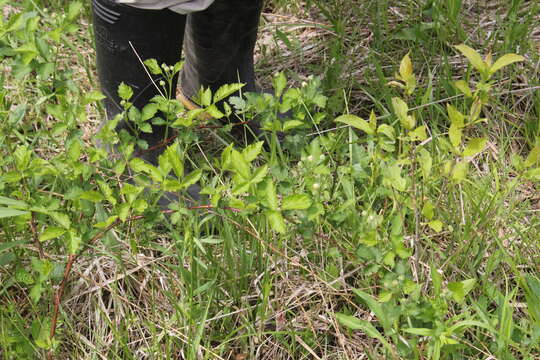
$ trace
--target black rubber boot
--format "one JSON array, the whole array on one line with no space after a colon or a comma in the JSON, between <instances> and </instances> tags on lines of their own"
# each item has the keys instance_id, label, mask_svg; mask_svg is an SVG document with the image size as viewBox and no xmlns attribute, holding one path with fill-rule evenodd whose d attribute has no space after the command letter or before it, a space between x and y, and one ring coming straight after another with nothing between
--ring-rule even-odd
<instances>
[{"instance_id":1,"label":"black rubber boot","mask_svg":"<svg viewBox=\"0 0 540 360\"><path fill-rule=\"evenodd\" d=\"M181 99L187 107L191 106L188 102L193 100L201 87L209 88L214 92L225 84L241 82L247 84L243 87L242 92L252 92L259 91L255 83L254 62L253 56L259 22L263 4L263 0L217 0L205 11L189 14L188 18L184 44L186 59L181 76Z\"/></svg>"},{"instance_id":2,"label":"black rubber boot","mask_svg":"<svg viewBox=\"0 0 540 360\"><path fill-rule=\"evenodd\" d=\"M102 91L106 97L104 101L108 119L114 118L122 109L117 91L119 84L123 82L130 86L135 93L131 101L139 110L145 106L151 98L159 93L138 57L143 61L153 57L160 64L173 65L180 60L186 20L186 16L167 10L144 10L124 5L117 4L110 0L92 0L93 17L98 74ZM154 126L151 134L144 133L139 136L148 142L149 147L160 143L166 135L166 126ZM151 152L145 152L144 156L145 160L155 163L161 149ZM154 77L154 81L158 84L160 79ZM120 127L127 127L124 123Z\"/></svg>"}]
</instances>

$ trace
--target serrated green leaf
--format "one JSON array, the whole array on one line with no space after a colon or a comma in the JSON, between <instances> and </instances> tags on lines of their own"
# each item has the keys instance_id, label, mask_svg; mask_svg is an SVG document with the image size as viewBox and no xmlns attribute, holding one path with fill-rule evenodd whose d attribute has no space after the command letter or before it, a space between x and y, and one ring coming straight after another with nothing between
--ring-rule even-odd
<instances>
[{"instance_id":1,"label":"serrated green leaf","mask_svg":"<svg viewBox=\"0 0 540 360\"><path fill-rule=\"evenodd\" d=\"M278 200L275 186L271 179L268 179L265 190L265 196L269 209L277 211L278 209Z\"/></svg>"},{"instance_id":2,"label":"serrated green leaf","mask_svg":"<svg viewBox=\"0 0 540 360\"><path fill-rule=\"evenodd\" d=\"M61 226L67 229L69 229L71 226L71 222L70 218L66 214L58 212L49 212L50 216Z\"/></svg>"},{"instance_id":3,"label":"serrated green leaf","mask_svg":"<svg viewBox=\"0 0 540 360\"><path fill-rule=\"evenodd\" d=\"M96 191L84 191L80 196L81 199L84 199L96 203L105 200L105 197L100 193Z\"/></svg>"},{"instance_id":4,"label":"serrated green leaf","mask_svg":"<svg viewBox=\"0 0 540 360\"><path fill-rule=\"evenodd\" d=\"M148 59L144 61L144 63L148 69L152 74L157 75L162 74L163 70L162 69L159 65L157 61L158 60L151 58L153 59Z\"/></svg>"},{"instance_id":5,"label":"serrated green leaf","mask_svg":"<svg viewBox=\"0 0 540 360\"><path fill-rule=\"evenodd\" d=\"M365 120L357 116L349 114L345 114L347 115L342 115L335 119L336 122L338 122L346 124L355 128L361 130L370 135L376 134L375 133L375 128L374 128Z\"/></svg>"},{"instance_id":6,"label":"serrated green leaf","mask_svg":"<svg viewBox=\"0 0 540 360\"><path fill-rule=\"evenodd\" d=\"M307 209L311 206L312 202L309 196L305 194L296 194L287 197L283 199L282 206L282 210L303 210Z\"/></svg>"},{"instance_id":7,"label":"serrated green leaf","mask_svg":"<svg viewBox=\"0 0 540 360\"><path fill-rule=\"evenodd\" d=\"M260 141L255 143L251 144L242 150L242 155L247 162L250 163L254 160L255 160L257 156L261 153L264 142Z\"/></svg>"},{"instance_id":8,"label":"serrated green leaf","mask_svg":"<svg viewBox=\"0 0 540 360\"><path fill-rule=\"evenodd\" d=\"M266 211L266 216L273 230L279 233L284 233L286 230L286 226L283 218L280 212L278 211L268 210L270 211Z\"/></svg>"},{"instance_id":9,"label":"serrated green leaf","mask_svg":"<svg viewBox=\"0 0 540 360\"><path fill-rule=\"evenodd\" d=\"M245 86L245 84L241 83L234 83L232 84L227 84L222 86L215 92L213 102L216 103L224 99L237 92Z\"/></svg>"},{"instance_id":10,"label":"serrated green leaf","mask_svg":"<svg viewBox=\"0 0 540 360\"><path fill-rule=\"evenodd\" d=\"M247 181L250 177L250 171L248 162L247 162L242 154L236 150L233 149L230 155L231 159L231 161L230 165L234 171Z\"/></svg>"},{"instance_id":11,"label":"serrated green leaf","mask_svg":"<svg viewBox=\"0 0 540 360\"><path fill-rule=\"evenodd\" d=\"M120 98L127 101L128 100L133 96L133 91L130 86L129 86L123 82L121 82L118 88L118 94Z\"/></svg>"},{"instance_id":12,"label":"serrated green leaf","mask_svg":"<svg viewBox=\"0 0 540 360\"><path fill-rule=\"evenodd\" d=\"M199 181L202 175L202 171L201 169L197 169L186 176L182 179L181 185L183 189L185 189Z\"/></svg>"}]
</instances>

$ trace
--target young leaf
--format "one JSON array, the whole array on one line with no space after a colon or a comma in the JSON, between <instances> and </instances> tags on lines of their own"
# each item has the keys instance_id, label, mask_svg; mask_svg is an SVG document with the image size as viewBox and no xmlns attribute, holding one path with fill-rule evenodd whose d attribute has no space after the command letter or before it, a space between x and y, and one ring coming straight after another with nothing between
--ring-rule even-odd
<instances>
[{"instance_id":1,"label":"young leaf","mask_svg":"<svg viewBox=\"0 0 540 360\"><path fill-rule=\"evenodd\" d=\"M244 149L242 150L242 154L245 160L249 163L250 163L261 153L264 142L263 141L259 141L248 146Z\"/></svg>"},{"instance_id":2,"label":"young leaf","mask_svg":"<svg viewBox=\"0 0 540 360\"><path fill-rule=\"evenodd\" d=\"M376 134L375 133L375 128L371 126L368 122L363 119L359 117L354 115L346 114L347 115L342 115L335 119L336 122L338 122L346 124L355 128L361 130L370 135Z\"/></svg>"},{"instance_id":3,"label":"young leaf","mask_svg":"<svg viewBox=\"0 0 540 360\"><path fill-rule=\"evenodd\" d=\"M265 193L265 197L267 201L269 209L278 211L278 202L275 185L274 184L271 179L268 179L266 186Z\"/></svg>"},{"instance_id":4,"label":"young leaf","mask_svg":"<svg viewBox=\"0 0 540 360\"><path fill-rule=\"evenodd\" d=\"M284 200L283 198L282 206L282 210L303 210L308 209L311 205L312 202L309 196L305 194L297 194L286 197Z\"/></svg>"},{"instance_id":5,"label":"young leaf","mask_svg":"<svg viewBox=\"0 0 540 360\"><path fill-rule=\"evenodd\" d=\"M522 56L514 54L506 54L497 59L493 65L490 69L490 73L494 73L504 67L516 62L520 62L525 60L526 59Z\"/></svg>"},{"instance_id":6,"label":"young leaf","mask_svg":"<svg viewBox=\"0 0 540 360\"><path fill-rule=\"evenodd\" d=\"M123 82L121 82L118 88L118 94L120 98L127 101L128 100L133 96L133 92L132 88Z\"/></svg>"},{"instance_id":7,"label":"young leaf","mask_svg":"<svg viewBox=\"0 0 540 360\"><path fill-rule=\"evenodd\" d=\"M157 75L162 74L162 69L159 65L157 61L158 60L151 58L153 59L148 59L144 61L144 63L148 69L152 74Z\"/></svg>"},{"instance_id":8,"label":"young leaf","mask_svg":"<svg viewBox=\"0 0 540 360\"><path fill-rule=\"evenodd\" d=\"M279 72L273 79L274 93L276 98L280 98L287 84L287 80L285 75L283 72Z\"/></svg>"},{"instance_id":9,"label":"young leaf","mask_svg":"<svg viewBox=\"0 0 540 360\"><path fill-rule=\"evenodd\" d=\"M469 61L473 67L481 73L485 73L488 68L487 69L487 64L483 61L479 53L467 45L462 44L460 45L455 46L457 50L459 50Z\"/></svg>"}]
</instances>

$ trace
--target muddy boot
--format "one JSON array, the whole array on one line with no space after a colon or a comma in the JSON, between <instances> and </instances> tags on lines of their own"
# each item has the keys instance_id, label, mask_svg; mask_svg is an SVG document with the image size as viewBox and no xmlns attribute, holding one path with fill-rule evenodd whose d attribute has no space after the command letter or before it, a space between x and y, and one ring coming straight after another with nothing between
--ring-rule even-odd
<instances>
[{"instance_id":1,"label":"muddy boot","mask_svg":"<svg viewBox=\"0 0 540 360\"><path fill-rule=\"evenodd\" d=\"M106 97L104 101L108 121L123 111L118 94L118 86L123 82L133 88L133 96L130 101L140 110L155 96L160 93L154 84L159 84L160 78L156 77L151 79L141 62L151 58L156 59L159 65L164 64L172 66L180 60L186 20L186 16L167 10L145 10L119 4L109 0L92 0L93 20L97 61L97 69L102 91ZM142 133L138 136L148 143L149 148L155 147L172 134L165 126L154 126L151 133ZM152 151L136 151L145 160L156 165L159 154L163 151L163 147L158 147ZM158 202L163 206L176 199L175 194L167 194ZM123 129L130 130L126 123L121 123L118 130ZM196 196L196 188L192 194Z\"/></svg>"},{"instance_id":2,"label":"muddy boot","mask_svg":"<svg viewBox=\"0 0 540 360\"><path fill-rule=\"evenodd\" d=\"M216 0L207 10L188 15L184 44L186 59L181 75L179 98L188 109L198 108L194 100L201 87L211 89L213 93L224 84L239 83L246 83L241 92L253 92L260 91L255 84L254 61L253 57L259 22L263 4L263 0ZM260 130L254 125L252 130L257 134Z\"/></svg>"}]
</instances>

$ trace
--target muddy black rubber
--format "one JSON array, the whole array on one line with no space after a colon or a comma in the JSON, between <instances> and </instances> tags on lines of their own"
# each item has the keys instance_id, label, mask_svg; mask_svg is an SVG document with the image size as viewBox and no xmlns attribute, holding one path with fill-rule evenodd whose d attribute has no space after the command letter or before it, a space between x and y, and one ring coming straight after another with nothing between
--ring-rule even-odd
<instances>
[{"instance_id":1,"label":"muddy black rubber","mask_svg":"<svg viewBox=\"0 0 540 360\"><path fill-rule=\"evenodd\" d=\"M186 16L167 10L144 10L115 3L109 0L92 0L93 18L98 75L102 91L106 97L104 101L108 120L112 118L122 111L117 90L122 81L132 87L134 95L131 101L139 109L148 103L150 99L159 93L146 72L138 56L143 60L154 58L160 64L173 65L180 60L186 20ZM148 142L150 146L157 144L163 140L166 132L163 126L154 126L152 134L142 134L141 137ZM149 154L150 160L155 160L158 154ZM154 81L158 84L160 79L156 77Z\"/></svg>"},{"instance_id":2,"label":"muddy black rubber","mask_svg":"<svg viewBox=\"0 0 540 360\"><path fill-rule=\"evenodd\" d=\"M241 92L251 92L258 91L255 81L254 64L253 56L260 17L263 5L263 0L216 0L208 9L188 15L184 44L186 59L181 76L181 88L184 95L193 99L201 87L209 88L215 91L224 84L241 82L246 84Z\"/></svg>"}]
</instances>

